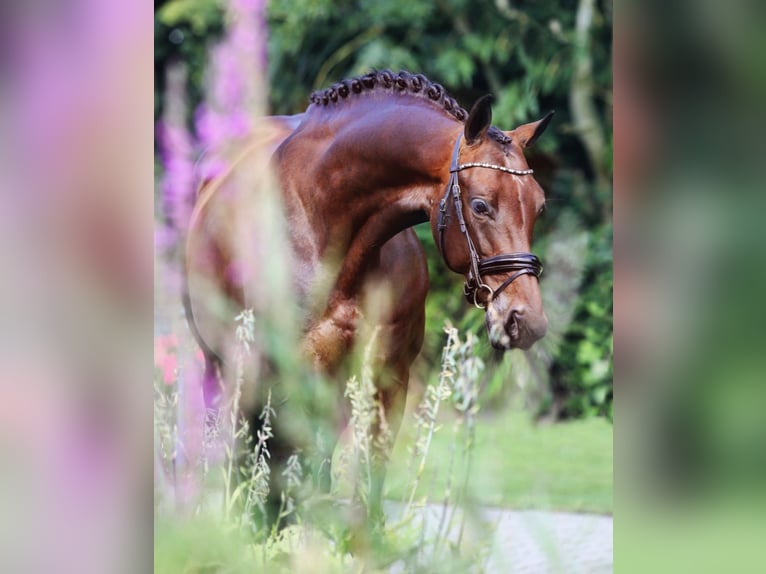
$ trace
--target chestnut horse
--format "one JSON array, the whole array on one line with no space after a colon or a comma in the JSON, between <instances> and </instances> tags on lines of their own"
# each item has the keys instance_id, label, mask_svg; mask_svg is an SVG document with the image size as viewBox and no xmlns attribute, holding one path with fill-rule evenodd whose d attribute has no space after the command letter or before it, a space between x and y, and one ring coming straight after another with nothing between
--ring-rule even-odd
<instances>
[{"instance_id":1,"label":"chestnut horse","mask_svg":"<svg viewBox=\"0 0 766 574\"><path fill-rule=\"evenodd\" d=\"M543 268L530 249L534 224L546 200L523 154L545 129L551 116L506 132L492 126L489 97L479 99L468 114L441 86L420 75L382 71L343 81L311 95L311 103L303 114L263 119L254 149L265 150L280 190L281 215L286 223L291 296L302 311L301 350L316 372L335 377L362 331L376 326L375 383L388 428L395 435L402 419L410 368L423 343L428 274L423 251L411 227L427 220L446 267L466 277L465 296L485 313L490 343L498 349L528 348L545 334L547 324L537 280ZM238 189L233 176L239 166L265 173L268 166L245 150L227 173L205 184L199 194L190 225L185 257L186 279L185 307L189 324L205 355L204 399L209 408L216 409L232 380L234 316L245 307L256 307L268 269L259 268L259 239L244 249L232 228L243 225L241 200L253 191ZM388 303L374 308L364 307L370 291L384 285ZM339 379L336 429L344 426L346 408L341 407L343 381ZM370 496L371 507L379 510L383 472ZM285 456L285 449L271 448L273 465ZM263 396L248 408L253 415L261 411ZM331 440L322 456L330 457L335 444Z\"/></svg>"}]
</instances>

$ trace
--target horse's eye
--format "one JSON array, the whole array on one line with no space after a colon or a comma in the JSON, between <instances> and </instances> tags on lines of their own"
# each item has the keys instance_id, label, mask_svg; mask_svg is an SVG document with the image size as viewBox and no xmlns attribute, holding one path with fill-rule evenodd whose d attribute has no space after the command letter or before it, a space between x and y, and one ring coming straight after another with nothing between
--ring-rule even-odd
<instances>
[{"instance_id":1,"label":"horse's eye","mask_svg":"<svg viewBox=\"0 0 766 574\"><path fill-rule=\"evenodd\" d=\"M479 199L475 199L471 201L471 207L474 212L478 215L487 215L489 212L489 208L487 204L484 200Z\"/></svg>"}]
</instances>

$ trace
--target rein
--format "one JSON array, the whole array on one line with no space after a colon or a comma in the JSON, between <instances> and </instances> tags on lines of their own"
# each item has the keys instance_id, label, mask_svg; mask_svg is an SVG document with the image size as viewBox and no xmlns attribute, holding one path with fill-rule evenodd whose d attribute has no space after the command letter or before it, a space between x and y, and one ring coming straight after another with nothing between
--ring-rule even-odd
<instances>
[{"instance_id":1,"label":"rein","mask_svg":"<svg viewBox=\"0 0 766 574\"><path fill-rule=\"evenodd\" d=\"M519 170L489 163L475 162L459 164L459 155L462 134L457 137L451 160L449 179L444 197L440 200L438 222L439 240L442 256L446 257L444 247L444 232L447 227L449 216L447 211L450 195L452 196L456 216L461 232L466 240L470 257L470 266L464 285L464 294L477 308L486 309L488 304L492 301L518 277L528 274L539 278L543 270L542 263L534 254L526 252L502 254L484 259L480 258L465 222L460 187L458 181L458 173L468 168L488 168L516 175L532 175L533 169ZM482 275L493 275L510 271L516 271L494 290L482 280ZM484 303L478 301L478 296L481 291L487 291L488 297Z\"/></svg>"}]
</instances>

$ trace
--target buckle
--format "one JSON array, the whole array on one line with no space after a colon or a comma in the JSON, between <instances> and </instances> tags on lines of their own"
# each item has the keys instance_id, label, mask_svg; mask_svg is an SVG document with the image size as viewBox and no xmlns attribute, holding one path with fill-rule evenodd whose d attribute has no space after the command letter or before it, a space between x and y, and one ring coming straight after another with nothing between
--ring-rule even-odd
<instances>
[{"instance_id":1,"label":"buckle","mask_svg":"<svg viewBox=\"0 0 766 574\"><path fill-rule=\"evenodd\" d=\"M437 228L440 232L445 230L447 227L447 220L448 220L446 199L442 199L439 203L439 215L437 224Z\"/></svg>"},{"instance_id":2,"label":"buckle","mask_svg":"<svg viewBox=\"0 0 766 574\"><path fill-rule=\"evenodd\" d=\"M494 296L494 290L486 284L482 283L473 291L473 303L478 309L486 310L488 305L492 300ZM488 292L487 304L480 304L477 299L478 294L482 291L482 288Z\"/></svg>"}]
</instances>

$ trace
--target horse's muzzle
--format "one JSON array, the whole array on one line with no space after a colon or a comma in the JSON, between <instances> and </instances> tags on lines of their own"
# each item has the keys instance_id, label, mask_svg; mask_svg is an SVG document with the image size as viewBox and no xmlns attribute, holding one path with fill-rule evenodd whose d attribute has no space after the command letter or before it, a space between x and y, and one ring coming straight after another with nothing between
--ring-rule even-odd
<instances>
[{"instance_id":1,"label":"horse's muzzle","mask_svg":"<svg viewBox=\"0 0 766 574\"><path fill-rule=\"evenodd\" d=\"M527 350L545 335L548 325L547 317L541 312L533 312L524 306L518 305L512 307L506 318L502 320L491 312L487 314L486 321L490 342L495 349L506 350L517 348Z\"/></svg>"}]
</instances>

